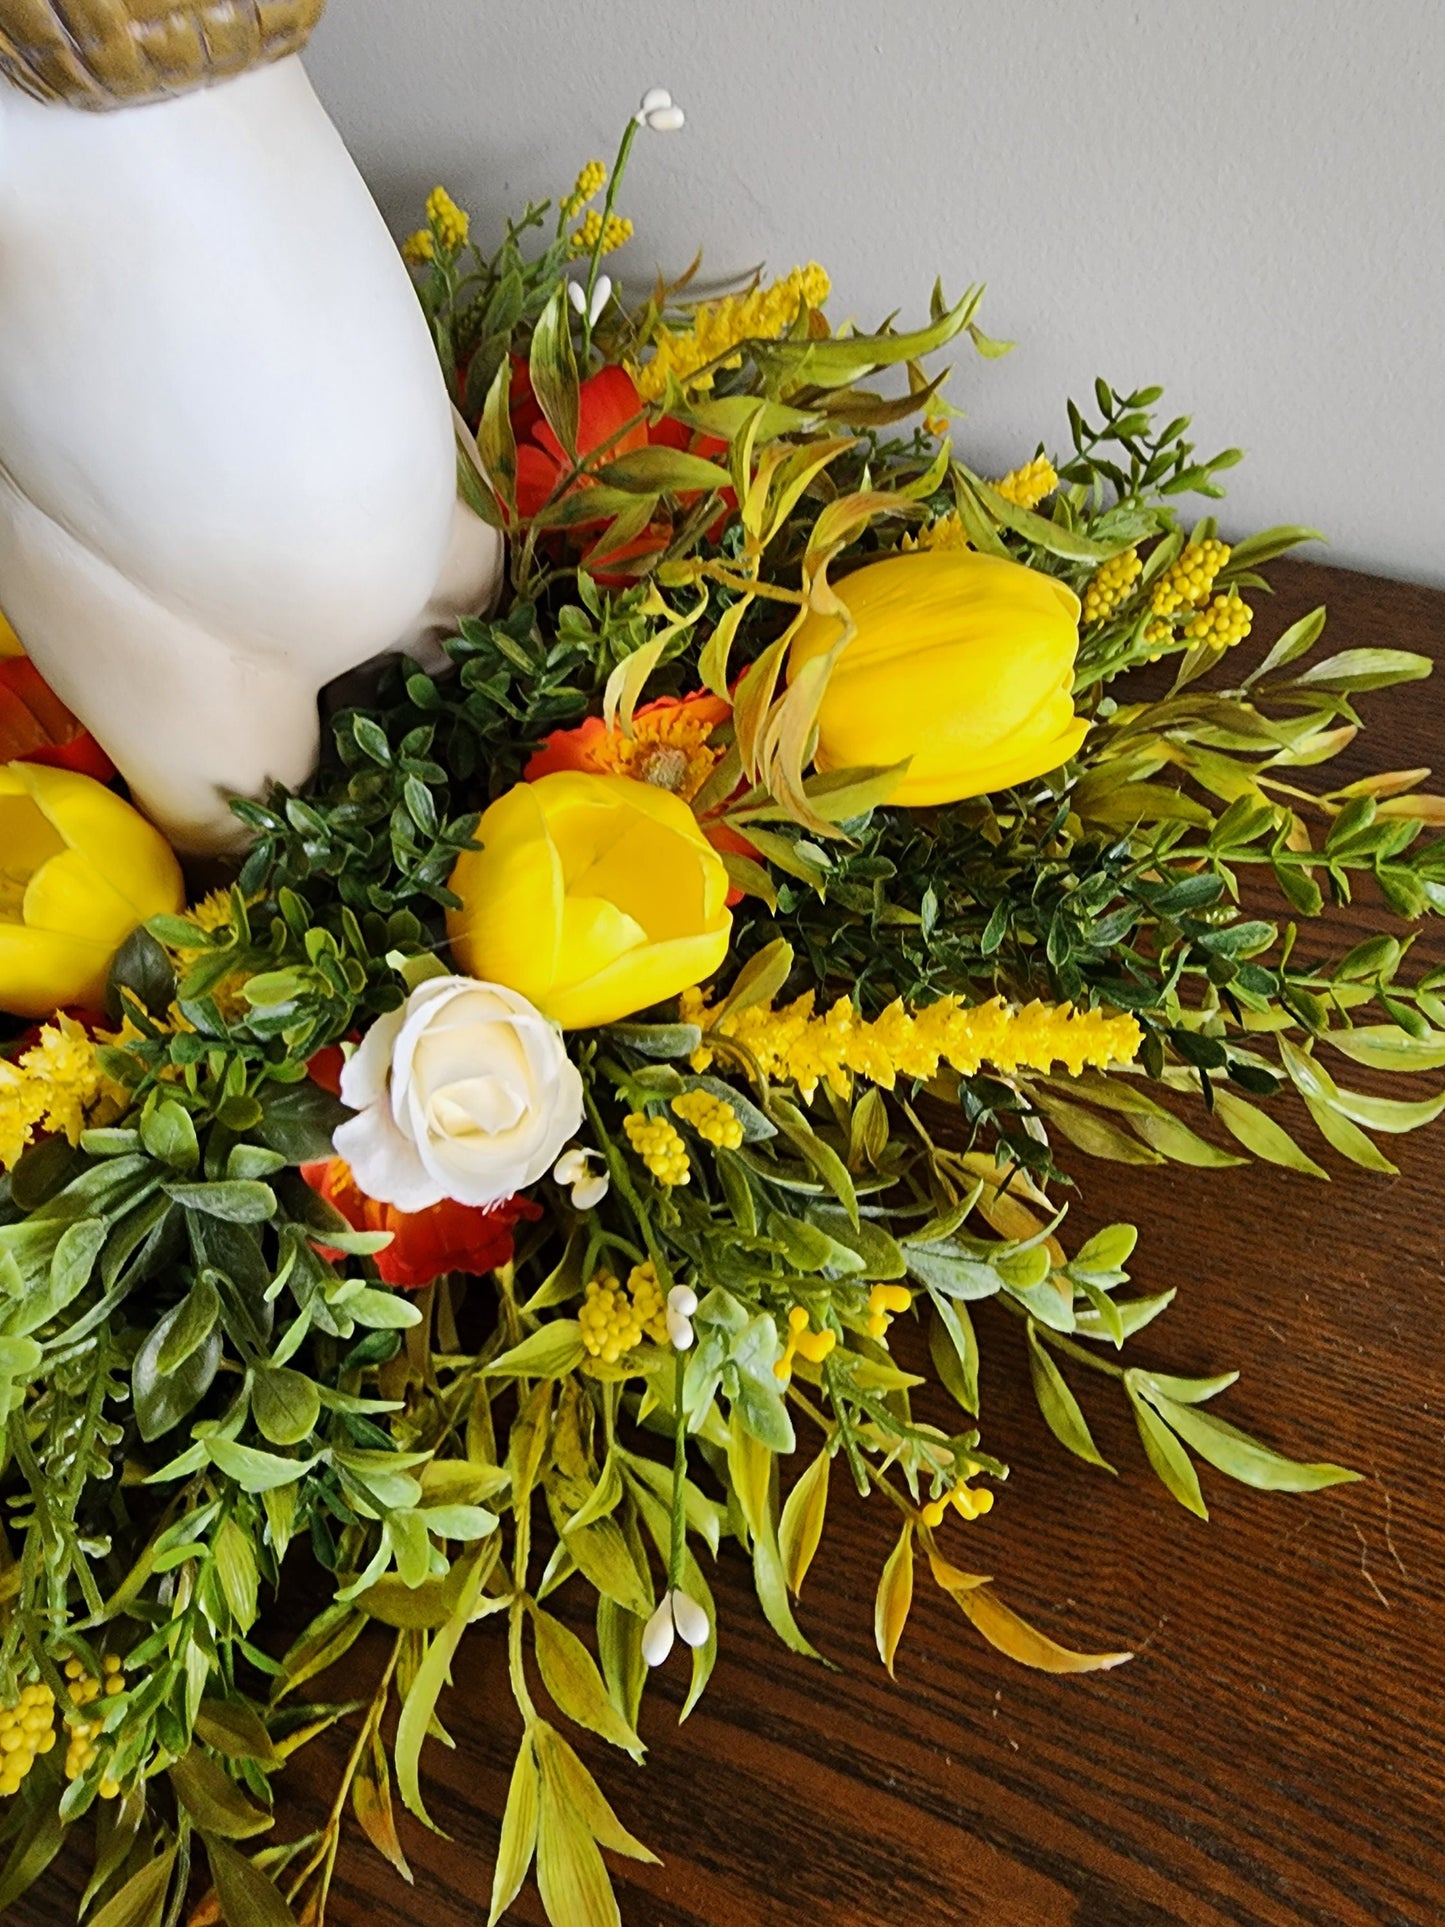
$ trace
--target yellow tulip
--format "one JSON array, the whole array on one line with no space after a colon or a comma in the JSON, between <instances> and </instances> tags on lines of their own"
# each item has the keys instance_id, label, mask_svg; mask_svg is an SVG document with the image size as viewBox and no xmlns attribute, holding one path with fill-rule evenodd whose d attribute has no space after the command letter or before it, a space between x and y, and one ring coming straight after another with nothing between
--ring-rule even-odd
<instances>
[{"instance_id":1,"label":"yellow tulip","mask_svg":"<svg viewBox=\"0 0 1445 1927\"><path fill-rule=\"evenodd\" d=\"M176 912L184 905L184 884L177 861L159 832L124 800L92 778L64 769L18 762L0 766L0 1009L29 1018L46 1017L63 1005L98 1008L103 1001L107 972L115 952L138 925L153 915Z\"/></svg>"},{"instance_id":2,"label":"yellow tulip","mask_svg":"<svg viewBox=\"0 0 1445 1927\"><path fill-rule=\"evenodd\" d=\"M1011 561L964 551L935 550L901 555L865 566L835 586L858 628L834 667L821 707L816 765L821 770L912 761L890 801L907 807L944 803L1009 787L1055 769L1078 750L1088 725L1074 714L1071 689L1077 646L1078 600L1065 584ZM790 653L789 677L834 646L842 632L837 618L813 614L804 619Z\"/></svg>"},{"instance_id":3,"label":"yellow tulip","mask_svg":"<svg viewBox=\"0 0 1445 1927\"><path fill-rule=\"evenodd\" d=\"M483 848L462 854L450 881L463 906L447 915L454 956L465 972L517 991L565 1029L615 1022L713 975L726 956L732 920L726 908L728 875L685 803L672 793L623 776L560 771L516 786L487 809L477 833Z\"/></svg>"}]
</instances>

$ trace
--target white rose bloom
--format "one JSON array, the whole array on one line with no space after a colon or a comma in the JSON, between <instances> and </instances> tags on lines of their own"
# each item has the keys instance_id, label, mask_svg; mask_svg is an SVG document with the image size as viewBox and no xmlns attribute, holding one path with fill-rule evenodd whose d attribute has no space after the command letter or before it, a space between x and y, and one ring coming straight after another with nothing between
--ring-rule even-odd
<instances>
[{"instance_id":1,"label":"white rose bloom","mask_svg":"<svg viewBox=\"0 0 1445 1927\"><path fill-rule=\"evenodd\" d=\"M341 1073L341 1099L359 1114L337 1129L333 1144L366 1195L406 1211L421 1211L445 1199L484 1208L510 1197L542 1177L583 1121L582 1079L566 1053L560 1031L526 999L507 988L467 977L451 976L430 979L414 990L403 1007L374 1023Z\"/></svg>"}]
</instances>

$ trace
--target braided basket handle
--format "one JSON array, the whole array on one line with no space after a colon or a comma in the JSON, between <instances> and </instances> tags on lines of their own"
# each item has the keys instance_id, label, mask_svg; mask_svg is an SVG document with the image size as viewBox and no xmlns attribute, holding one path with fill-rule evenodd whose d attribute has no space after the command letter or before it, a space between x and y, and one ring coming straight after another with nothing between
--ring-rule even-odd
<instances>
[{"instance_id":1,"label":"braided basket handle","mask_svg":"<svg viewBox=\"0 0 1445 1927\"><path fill-rule=\"evenodd\" d=\"M0 0L0 72L27 94L45 101L62 100L83 109L102 110L157 100L205 86L301 50L320 17L326 0Z\"/></svg>"}]
</instances>

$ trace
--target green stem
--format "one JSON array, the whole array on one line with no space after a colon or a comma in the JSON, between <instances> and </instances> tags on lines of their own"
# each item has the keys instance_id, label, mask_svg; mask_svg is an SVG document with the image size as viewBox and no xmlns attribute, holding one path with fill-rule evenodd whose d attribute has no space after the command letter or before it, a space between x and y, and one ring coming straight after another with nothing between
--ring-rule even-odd
<instances>
[{"instance_id":1,"label":"green stem","mask_svg":"<svg viewBox=\"0 0 1445 1927\"><path fill-rule=\"evenodd\" d=\"M610 177L602 211L599 233L591 253L585 290L585 304L582 322L584 359L590 358L592 343L592 304L606 237L608 221L614 210L617 193L626 170L632 147L641 124L635 115L628 121Z\"/></svg>"},{"instance_id":2,"label":"green stem","mask_svg":"<svg viewBox=\"0 0 1445 1927\"><path fill-rule=\"evenodd\" d=\"M1039 1338L1053 1348L1095 1372L1121 1380L1125 1377L1125 1368L1114 1365L1090 1352L1065 1336L1035 1321L1035 1330ZM1016 1317L1027 1320L1031 1315L1021 1306L1004 1294L999 1294L997 1301Z\"/></svg>"},{"instance_id":3,"label":"green stem","mask_svg":"<svg viewBox=\"0 0 1445 1927\"><path fill-rule=\"evenodd\" d=\"M674 1383L675 1425L672 1502L671 1507L671 1539L668 1574L669 1590L680 1588L686 1549L686 1524L685 1491L687 1471L686 1450L687 1428L684 1406L685 1352L678 1350L676 1354Z\"/></svg>"}]
</instances>

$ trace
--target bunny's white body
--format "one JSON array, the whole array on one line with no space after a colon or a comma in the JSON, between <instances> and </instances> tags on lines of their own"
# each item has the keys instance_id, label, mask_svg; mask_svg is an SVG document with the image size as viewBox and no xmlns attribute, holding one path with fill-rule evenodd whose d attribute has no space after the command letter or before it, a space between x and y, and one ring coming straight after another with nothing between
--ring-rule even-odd
<instances>
[{"instance_id":1,"label":"bunny's white body","mask_svg":"<svg viewBox=\"0 0 1445 1927\"><path fill-rule=\"evenodd\" d=\"M0 83L0 602L44 675L110 752L140 802L184 850L225 850L238 840L224 798L305 779L318 753L317 691L333 677L491 598L501 570L501 539L457 503L452 412L419 307L380 215L294 55L199 91L106 114L33 100Z\"/></svg>"}]
</instances>

